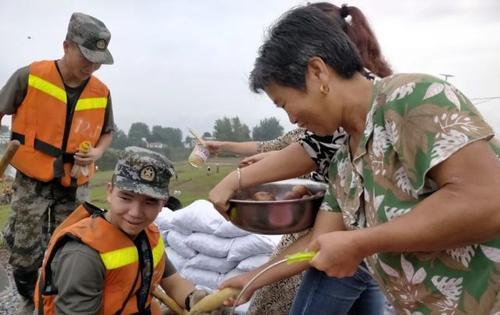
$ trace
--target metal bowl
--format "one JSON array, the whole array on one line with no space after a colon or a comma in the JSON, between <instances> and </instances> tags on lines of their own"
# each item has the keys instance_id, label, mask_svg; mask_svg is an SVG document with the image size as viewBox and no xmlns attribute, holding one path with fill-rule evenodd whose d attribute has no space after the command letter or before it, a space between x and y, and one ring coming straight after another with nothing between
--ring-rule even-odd
<instances>
[{"instance_id":1,"label":"metal bowl","mask_svg":"<svg viewBox=\"0 0 500 315\"><path fill-rule=\"evenodd\" d=\"M324 194L327 188L326 184L303 179L294 179L290 180L280 181L265 184L246 189L235 195L234 198L229 200L230 205L229 216L232 223L245 230L262 234L285 234L299 232L311 227L314 223L316 215L323 200ZM292 190L294 185L304 185L312 192L312 196L300 199L282 200L284 194ZM260 201L252 200L253 194L260 191L264 191L269 192L275 195L277 200L269 201Z\"/></svg>"}]
</instances>

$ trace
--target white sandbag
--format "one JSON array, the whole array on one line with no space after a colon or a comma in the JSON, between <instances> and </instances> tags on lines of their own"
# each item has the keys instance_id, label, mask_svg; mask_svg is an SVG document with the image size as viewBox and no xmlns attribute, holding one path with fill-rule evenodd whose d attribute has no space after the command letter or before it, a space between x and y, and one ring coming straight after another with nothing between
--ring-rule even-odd
<instances>
[{"instance_id":1,"label":"white sandbag","mask_svg":"<svg viewBox=\"0 0 500 315\"><path fill-rule=\"evenodd\" d=\"M178 210L173 213L172 220L167 224L174 228L179 228L187 231L202 232L212 234L225 220L221 214L213 207L213 204L205 200L197 200L186 207Z\"/></svg>"},{"instance_id":2,"label":"white sandbag","mask_svg":"<svg viewBox=\"0 0 500 315\"><path fill-rule=\"evenodd\" d=\"M228 253L227 260L232 261L241 261L248 257L257 255L261 254L265 254L270 255L273 251L276 245L275 239L264 235L251 234L246 236L235 238Z\"/></svg>"},{"instance_id":3,"label":"white sandbag","mask_svg":"<svg viewBox=\"0 0 500 315\"><path fill-rule=\"evenodd\" d=\"M227 256L232 243L233 243L233 239L229 238L224 238L220 237L210 234L199 232L195 232L188 236L186 241L186 245L198 252L214 257L224 258Z\"/></svg>"},{"instance_id":4,"label":"white sandbag","mask_svg":"<svg viewBox=\"0 0 500 315\"><path fill-rule=\"evenodd\" d=\"M265 237L269 239L274 245L275 248L280 242L283 237L283 235L265 235L257 234Z\"/></svg>"},{"instance_id":5,"label":"white sandbag","mask_svg":"<svg viewBox=\"0 0 500 315\"><path fill-rule=\"evenodd\" d=\"M213 290L217 288L222 279L222 275L217 272L199 269L192 267L186 267L180 272L183 277L190 280L198 286L202 286L207 287Z\"/></svg>"},{"instance_id":6,"label":"white sandbag","mask_svg":"<svg viewBox=\"0 0 500 315\"><path fill-rule=\"evenodd\" d=\"M156 218L154 222L158 227L158 228L163 235L166 235L166 233L170 228L170 223L173 217L174 212L168 208L164 207L160 212Z\"/></svg>"},{"instance_id":7,"label":"white sandbag","mask_svg":"<svg viewBox=\"0 0 500 315\"><path fill-rule=\"evenodd\" d=\"M185 268L192 267L205 270L212 271L224 274L235 268L239 263L235 261L229 261L224 258L213 257L203 254L199 253L188 260L185 265Z\"/></svg>"},{"instance_id":8,"label":"white sandbag","mask_svg":"<svg viewBox=\"0 0 500 315\"><path fill-rule=\"evenodd\" d=\"M174 249L171 247L167 247L165 251L166 251L166 255L173 265L178 272L183 269L184 266L187 261L187 259L185 258Z\"/></svg>"},{"instance_id":9,"label":"white sandbag","mask_svg":"<svg viewBox=\"0 0 500 315\"><path fill-rule=\"evenodd\" d=\"M269 261L269 255L264 255L260 254L262 255L257 255L248 257L241 261L237 266L237 270L244 272L255 269L256 268L261 266L267 262Z\"/></svg>"},{"instance_id":10,"label":"white sandbag","mask_svg":"<svg viewBox=\"0 0 500 315\"><path fill-rule=\"evenodd\" d=\"M185 258L189 258L194 257L197 253L196 251L186 245L186 241L189 235L184 234L179 232L175 230L170 230L167 234L166 239L167 245L173 248L174 250Z\"/></svg>"},{"instance_id":11,"label":"white sandbag","mask_svg":"<svg viewBox=\"0 0 500 315\"><path fill-rule=\"evenodd\" d=\"M231 278L241 274L244 272L240 270L239 271L236 267L225 274L222 275L222 281L224 281Z\"/></svg>"},{"instance_id":12,"label":"white sandbag","mask_svg":"<svg viewBox=\"0 0 500 315\"><path fill-rule=\"evenodd\" d=\"M222 237L231 238L245 236L251 234L251 233L240 228L236 226L230 221L225 221L214 231L214 235Z\"/></svg>"}]
</instances>

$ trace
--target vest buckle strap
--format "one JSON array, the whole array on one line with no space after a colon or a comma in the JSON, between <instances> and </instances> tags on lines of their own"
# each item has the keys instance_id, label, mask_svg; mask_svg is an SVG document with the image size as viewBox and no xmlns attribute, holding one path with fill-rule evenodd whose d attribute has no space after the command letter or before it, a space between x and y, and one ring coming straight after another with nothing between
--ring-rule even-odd
<instances>
[{"instance_id":1,"label":"vest buckle strap","mask_svg":"<svg viewBox=\"0 0 500 315\"><path fill-rule=\"evenodd\" d=\"M34 143L34 149L38 150L50 156L58 158L62 155L62 159L63 163L69 163L74 164L74 159L73 154L62 152L62 150L56 147L41 140L35 138ZM23 146L25 143L25 135L15 132L11 132L11 140L18 140Z\"/></svg>"},{"instance_id":2,"label":"vest buckle strap","mask_svg":"<svg viewBox=\"0 0 500 315\"><path fill-rule=\"evenodd\" d=\"M146 310L140 311L139 312L132 314L135 315L149 315L153 314L151 312L151 308L149 305L148 308L144 309Z\"/></svg>"},{"instance_id":3,"label":"vest buckle strap","mask_svg":"<svg viewBox=\"0 0 500 315\"><path fill-rule=\"evenodd\" d=\"M62 156L58 156L53 162L53 168L54 178L61 178L64 174L64 164Z\"/></svg>"},{"instance_id":4,"label":"vest buckle strap","mask_svg":"<svg viewBox=\"0 0 500 315\"><path fill-rule=\"evenodd\" d=\"M22 134L12 131L11 134L11 140L18 140L22 146L25 142L25 136Z\"/></svg>"},{"instance_id":5,"label":"vest buckle strap","mask_svg":"<svg viewBox=\"0 0 500 315\"><path fill-rule=\"evenodd\" d=\"M61 156L62 150L52 145L40 140L35 138L34 143L34 147L35 149L44 153L50 156L58 158Z\"/></svg>"}]
</instances>

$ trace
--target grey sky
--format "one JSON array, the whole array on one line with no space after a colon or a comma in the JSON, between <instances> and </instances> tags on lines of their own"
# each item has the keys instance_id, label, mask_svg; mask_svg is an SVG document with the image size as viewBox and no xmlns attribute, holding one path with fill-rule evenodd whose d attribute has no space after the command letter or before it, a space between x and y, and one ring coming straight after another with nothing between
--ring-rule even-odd
<instances>
[{"instance_id":1,"label":"grey sky","mask_svg":"<svg viewBox=\"0 0 500 315\"><path fill-rule=\"evenodd\" d=\"M109 47L115 59L115 65L101 67L97 74L111 89L117 126L126 131L133 122L141 121L151 126L158 125L181 128L186 136L187 126L203 132L211 132L215 120L224 116L239 116L251 129L262 119L274 116L279 118L286 130L292 128L284 112L275 108L265 95L252 94L248 89L247 78L266 28L286 10L305 1L281 0L182 0L174 1L90 0L86 1L52 0L41 1L31 0L0 0L0 34L2 42L0 53L0 86L18 68L34 60L58 58L62 56L62 44L70 15L74 10L90 14L104 21L113 34ZM347 3L359 7L368 18L379 40L384 54L396 72L423 72L437 75L444 73L456 75L450 81L471 98L500 96L500 18L500 2L495 0L385 1L356 0ZM478 105L489 123L500 133L500 99Z\"/></svg>"}]
</instances>

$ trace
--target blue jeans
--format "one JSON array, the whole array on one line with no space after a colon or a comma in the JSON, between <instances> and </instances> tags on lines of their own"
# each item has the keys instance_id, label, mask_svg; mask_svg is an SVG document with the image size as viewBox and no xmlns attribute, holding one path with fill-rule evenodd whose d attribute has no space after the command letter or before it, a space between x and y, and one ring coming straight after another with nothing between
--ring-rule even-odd
<instances>
[{"instance_id":1,"label":"blue jeans","mask_svg":"<svg viewBox=\"0 0 500 315\"><path fill-rule=\"evenodd\" d=\"M342 315L346 314L369 315L380 315L384 314L384 308L385 298L374 279L367 273L359 269L356 272L352 277L339 278L329 277L325 273L314 268L309 268L306 272L296 295L289 314L292 315L306 315L310 314L319 315Z\"/></svg>"}]
</instances>

